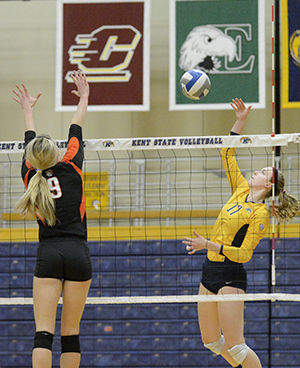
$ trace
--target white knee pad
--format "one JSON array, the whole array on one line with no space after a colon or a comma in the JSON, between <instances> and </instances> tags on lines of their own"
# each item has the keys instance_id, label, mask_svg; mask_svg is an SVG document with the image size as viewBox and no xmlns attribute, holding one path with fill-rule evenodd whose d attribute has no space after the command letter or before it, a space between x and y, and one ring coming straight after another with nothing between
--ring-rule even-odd
<instances>
[{"instance_id":1,"label":"white knee pad","mask_svg":"<svg viewBox=\"0 0 300 368\"><path fill-rule=\"evenodd\" d=\"M227 350L232 357L238 364L242 364L248 354L249 348L245 343L237 345Z\"/></svg>"},{"instance_id":2,"label":"white knee pad","mask_svg":"<svg viewBox=\"0 0 300 368\"><path fill-rule=\"evenodd\" d=\"M210 350L217 355L219 355L220 354L225 343L225 340L223 335L222 334L218 341L212 343L204 344L205 347Z\"/></svg>"}]
</instances>

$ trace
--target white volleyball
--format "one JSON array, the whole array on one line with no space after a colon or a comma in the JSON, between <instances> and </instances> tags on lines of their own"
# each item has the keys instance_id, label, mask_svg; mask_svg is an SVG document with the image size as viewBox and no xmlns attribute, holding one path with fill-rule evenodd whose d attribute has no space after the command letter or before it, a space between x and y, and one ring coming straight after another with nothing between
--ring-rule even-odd
<instances>
[{"instance_id":1,"label":"white volleyball","mask_svg":"<svg viewBox=\"0 0 300 368\"><path fill-rule=\"evenodd\" d=\"M194 69L188 71L183 74L180 80L181 88L183 94L190 99L195 100L199 100L204 97L208 94L211 86L210 80L207 74L200 70Z\"/></svg>"}]
</instances>

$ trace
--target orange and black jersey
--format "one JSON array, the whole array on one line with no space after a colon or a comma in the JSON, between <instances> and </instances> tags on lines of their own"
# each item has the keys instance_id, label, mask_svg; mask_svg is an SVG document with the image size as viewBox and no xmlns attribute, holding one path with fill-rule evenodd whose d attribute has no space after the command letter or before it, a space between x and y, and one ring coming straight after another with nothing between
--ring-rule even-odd
<instances>
[{"instance_id":1,"label":"orange and black jersey","mask_svg":"<svg viewBox=\"0 0 300 368\"><path fill-rule=\"evenodd\" d=\"M234 262L243 263L248 262L251 258L255 249L261 238L263 238L268 230L269 220L269 216L267 208L264 203L258 203L248 202L247 200L250 189L248 183L241 173L234 156L235 148L226 148L221 151L222 160L228 180L231 186L232 196L222 209L212 231L211 241L223 245L222 254L217 253L212 251L208 251L207 255L210 261L223 262L225 257Z\"/></svg>"},{"instance_id":2,"label":"orange and black jersey","mask_svg":"<svg viewBox=\"0 0 300 368\"><path fill-rule=\"evenodd\" d=\"M85 200L83 188L82 172L82 168L84 156L84 151L82 137L82 128L76 124L71 124L69 131L68 146L64 157L55 165L43 171L42 175L47 180L51 194L55 201L56 214L57 220L55 226L49 227L43 219L38 219L39 231L39 239L43 240L51 238L75 237L87 239L86 213L85 208ZM22 166L22 176L26 189L36 171L27 160L23 159ZM25 131L25 147L37 134L33 131Z\"/></svg>"}]
</instances>

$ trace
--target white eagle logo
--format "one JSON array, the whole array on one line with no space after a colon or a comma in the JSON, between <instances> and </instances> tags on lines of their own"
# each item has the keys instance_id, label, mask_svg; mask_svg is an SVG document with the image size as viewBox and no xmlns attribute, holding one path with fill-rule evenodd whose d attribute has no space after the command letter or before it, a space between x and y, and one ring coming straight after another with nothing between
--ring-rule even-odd
<instances>
[{"instance_id":1,"label":"white eagle logo","mask_svg":"<svg viewBox=\"0 0 300 368\"><path fill-rule=\"evenodd\" d=\"M231 37L227 35L218 28L211 25L196 26L188 35L180 50L179 67L186 71L193 69L201 69L209 73L217 71L221 66L221 62L217 57L227 57L229 61L233 61L237 53L236 41Z\"/></svg>"}]
</instances>

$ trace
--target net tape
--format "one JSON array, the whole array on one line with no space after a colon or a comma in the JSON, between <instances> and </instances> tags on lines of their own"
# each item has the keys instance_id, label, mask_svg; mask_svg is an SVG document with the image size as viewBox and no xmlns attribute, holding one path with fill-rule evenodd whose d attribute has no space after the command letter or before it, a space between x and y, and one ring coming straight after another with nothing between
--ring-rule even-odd
<instances>
[{"instance_id":1,"label":"net tape","mask_svg":"<svg viewBox=\"0 0 300 368\"><path fill-rule=\"evenodd\" d=\"M232 147L262 147L285 146L291 143L300 143L300 133L295 133L291 134L280 134L273 137L269 135L252 135L230 136L206 136L202 137L198 136L186 137L161 137L139 138L107 139L89 139L84 141L85 150L90 151L107 151L130 150L146 150L169 149L213 148ZM11 141L9 142L0 142L0 154L17 153L22 152L24 148L24 141ZM57 146L62 149L66 149L67 145L67 140L56 140Z\"/></svg>"}]
</instances>

